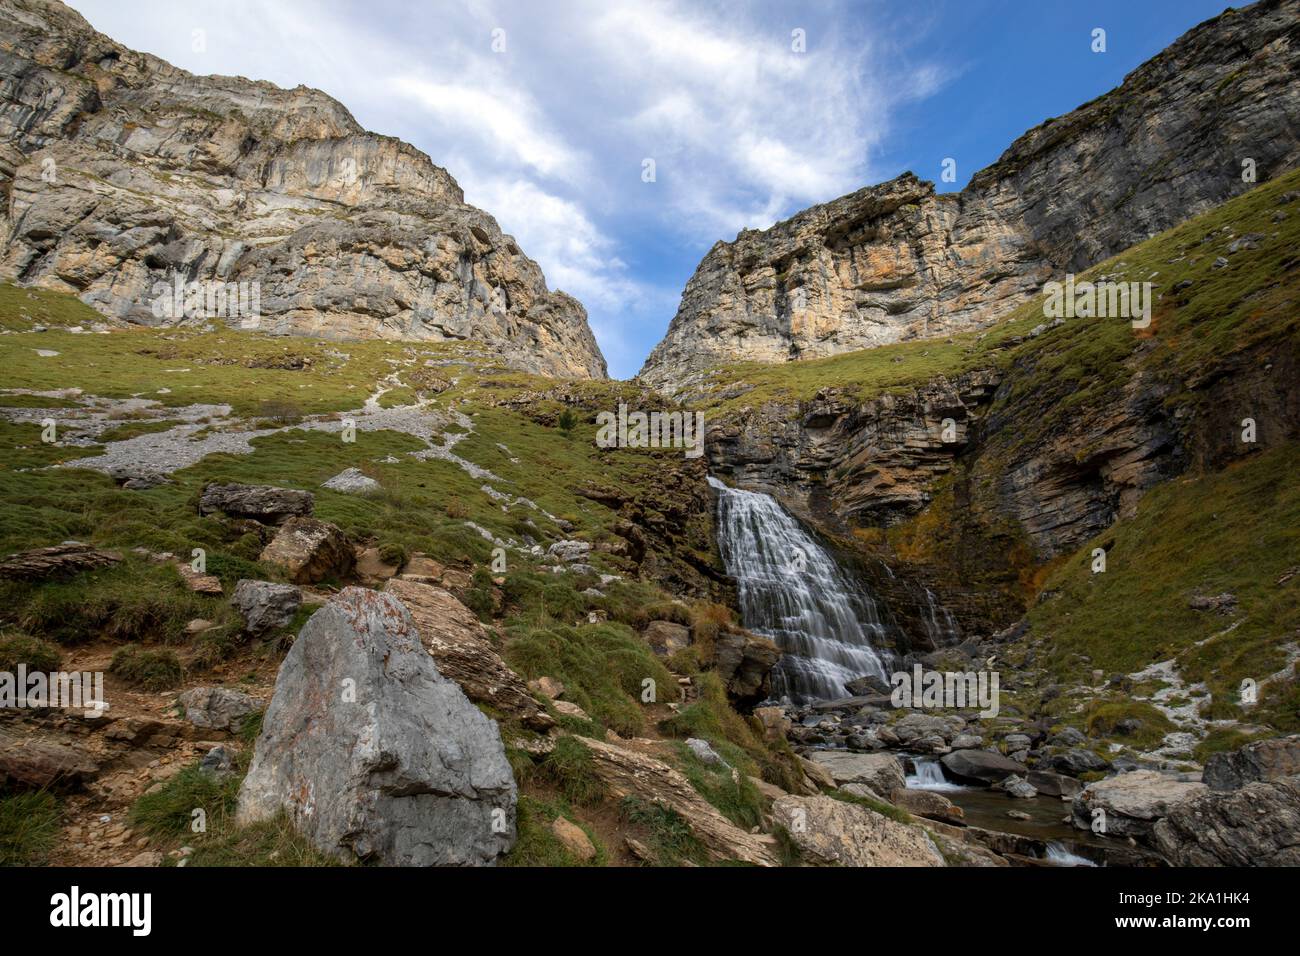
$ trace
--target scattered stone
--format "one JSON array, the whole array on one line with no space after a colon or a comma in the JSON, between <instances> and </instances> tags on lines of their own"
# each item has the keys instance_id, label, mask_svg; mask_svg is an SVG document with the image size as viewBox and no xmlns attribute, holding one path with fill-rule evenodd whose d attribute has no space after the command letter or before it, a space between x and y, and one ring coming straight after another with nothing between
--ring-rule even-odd
<instances>
[{"instance_id":1,"label":"scattered stone","mask_svg":"<svg viewBox=\"0 0 1300 956\"><path fill-rule=\"evenodd\" d=\"M729 764L719 755L707 741L697 738L688 738L685 742L686 746L697 759L709 765L730 768Z\"/></svg>"},{"instance_id":2,"label":"scattered stone","mask_svg":"<svg viewBox=\"0 0 1300 956\"><path fill-rule=\"evenodd\" d=\"M0 730L0 789L9 786L46 790L76 790L99 775L100 768L95 758L78 745L31 737L22 737Z\"/></svg>"},{"instance_id":3,"label":"scattered stone","mask_svg":"<svg viewBox=\"0 0 1300 956\"><path fill-rule=\"evenodd\" d=\"M246 632L257 635L286 626L292 621L302 604L302 591L297 586L242 578L237 583L230 602L244 619Z\"/></svg>"},{"instance_id":4,"label":"scattered stone","mask_svg":"<svg viewBox=\"0 0 1300 956\"><path fill-rule=\"evenodd\" d=\"M354 467L347 469L323 483L321 487L344 493L362 495L372 495L383 491L380 482L364 474L360 469Z\"/></svg>"},{"instance_id":5,"label":"scattered stone","mask_svg":"<svg viewBox=\"0 0 1300 956\"><path fill-rule=\"evenodd\" d=\"M262 710L263 702L240 691L218 686L203 686L189 689L181 693L177 699L184 712L185 718L196 727L238 733L247 717Z\"/></svg>"},{"instance_id":6,"label":"scattered stone","mask_svg":"<svg viewBox=\"0 0 1300 956\"><path fill-rule=\"evenodd\" d=\"M342 858L405 866L492 864L514 844L516 788L497 725L471 704L457 685L440 674L409 612L395 596L350 586L310 618L282 663L251 766L240 792L237 820L244 824L272 818L283 810L319 849Z\"/></svg>"},{"instance_id":7,"label":"scattered stone","mask_svg":"<svg viewBox=\"0 0 1300 956\"><path fill-rule=\"evenodd\" d=\"M1092 751L1084 749L1072 749L1065 753L1052 755L1045 762L1049 768L1060 773L1076 776L1084 773L1108 770L1112 766L1109 762Z\"/></svg>"},{"instance_id":8,"label":"scattered stone","mask_svg":"<svg viewBox=\"0 0 1300 956\"><path fill-rule=\"evenodd\" d=\"M445 569L444 565L422 553L417 552L410 555L406 563L401 570L400 577L405 580L410 580L430 584L438 584L443 576Z\"/></svg>"},{"instance_id":9,"label":"scattered stone","mask_svg":"<svg viewBox=\"0 0 1300 956\"><path fill-rule=\"evenodd\" d=\"M227 777L232 771L232 758L224 746L216 746L209 750L200 763L200 771L208 775L218 778Z\"/></svg>"},{"instance_id":10,"label":"scattered stone","mask_svg":"<svg viewBox=\"0 0 1300 956\"><path fill-rule=\"evenodd\" d=\"M563 683L556 679L548 676L544 676L527 682L527 690L551 700L555 700L563 696L565 689Z\"/></svg>"},{"instance_id":11,"label":"scattered stone","mask_svg":"<svg viewBox=\"0 0 1300 956\"><path fill-rule=\"evenodd\" d=\"M993 789L1000 790L1015 798L1027 799L1038 797L1037 789L1020 776L1014 774L993 785Z\"/></svg>"},{"instance_id":12,"label":"scattered stone","mask_svg":"<svg viewBox=\"0 0 1300 956\"><path fill-rule=\"evenodd\" d=\"M563 817L558 817L552 822L551 829L552 833L571 854L583 862L589 862L595 858L597 854L595 847L583 829Z\"/></svg>"},{"instance_id":13,"label":"scattered stone","mask_svg":"<svg viewBox=\"0 0 1300 956\"><path fill-rule=\"evenodd\" d=\"M556 542L549 547L546 554L564 563L570 563L584 561L592 550L592 545L587 542L569 539Z\"/></svg>"},{"instance_id":14,"label":"scattered stone","mask_svg":"<svg viewBox=\"0 0 1300 956\"><path fill-rule=\"evenodd\" d=\"M1032 818L1029 813L1022 811L1013 809L1007 811L1006 815L1011 818L1023 821L1028 821Z\"/></svg>"},{"instance_id":15,"label":"scattered stone","mask_svg":"<svg viewBox=\"0 0 1300 956\"><path fill-rule=\"evenodd\" d=\"M1036 789L1040 794L1051 797L1072 798L1083 789L1083 785L1080 781L1073 777L1042 770L1030 770L1027 779L1028 783Z\"/></svg>"},{"instance_id":16,"label":"scattered stone","mask_svg":"<svg viewBox=\"0 0 1300 956\"><path fill-rule=\"evenodd\" d=\"M204 515L220 512L232 517L253 519L265 523L275 524L294 516L310 516L314 510L314 496L311 492L270 486L250 485L235 483L209 483L202 491L199 504L199 513Z\"/></svg>"},{"instance_id":17,"label":"scattered stone","mask_svg":"<svg viewBox=\"0 0 1300 956\"><path fill-rule=\"evenodd\" d=\"M558 713L564 716L585 721L589 721L590 719L587 713L578 705L569 701L559 700L553 700L552 705Z\"/></svg>"},{"instance_id":18,"label":"scattered stone","mask_svg":"<svg viewBox=\"0 0 1300 956\"><path fill-rule=\"evenodd\" d=\"M1221 613L1230 613L1235 610L1237 601L1235 595L1231 593L1226 592L1216 595L1194 595L1188 602L1189 609L1200 611L1217 611Z\"/></svg>"},{"instance_id":19,"label":"scattered stone","mask_svg":"<svg viewBox=\"0 0 1300 956\"><path fill-rule=\"evenodd\" d=\"M283 568L296 584L312 584L328 578L344 578L352 571L356 558L343 532L335 525L309 517L289 517L280 527L275 536L262 552L259 559L264 563Z\"/></svg>"},{"instance_id":20,"label":"scattered stone","mask_svg":"<svg viewBox=\"0 0 1300 956\"><path fill-rule=\"evenodd\" d=\"M121 867L132 868L139 867L156 867L161 866L164 860L163 854L158 851L144 851L134 856L126 862L118 865Z\"/></svg>"}]
</instances>

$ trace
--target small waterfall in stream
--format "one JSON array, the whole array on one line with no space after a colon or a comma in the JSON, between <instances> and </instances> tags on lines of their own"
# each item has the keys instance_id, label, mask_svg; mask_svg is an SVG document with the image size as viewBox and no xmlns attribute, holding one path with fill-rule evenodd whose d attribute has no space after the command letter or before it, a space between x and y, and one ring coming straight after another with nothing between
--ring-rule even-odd
<instances>
[{"instance_id":1,"label":"small waterfall in stream","mask_svg":"<svg viewBox=\"0 0 1300 956\"><path fill-rule=\"evenodd\" d=\"M887 680L886 668L874 645L885 635L874 601L851 582L832 557L770 495L730 488L711 476L708 481L719 493L718 541L727 572L737 580L743 621L747 628L774 640L784 653L773 673L774 696L788 696L795 702L846 697L845 682L870 674Z\"/></svg>"},{"instance_id":2,"label":"small waterfall in stream","mask_svg":"<svg viewBox=\"0 0 1300 956\"><path fill-rule=\"evenodd\" d=\"M907 789L941 791L956 791L965 789L962 785L951 782L945 777L939 761L934 759L914 758L912 762L914 768L912 773L906 775L905 781Z\"/></svg>"},{"instance_id":3,"label":"small waterfall in stream","mask_svg":"<svg viewBox=\"0 0 1300 956\"><path fill-rule=\"evenodd\" d=\"M1070 851L1059 841L1052 841L1047 844L1046 849L1045 859L1063 866L1092 867L1098 866L1095 862Z\"/></svg>"}]
</instances>

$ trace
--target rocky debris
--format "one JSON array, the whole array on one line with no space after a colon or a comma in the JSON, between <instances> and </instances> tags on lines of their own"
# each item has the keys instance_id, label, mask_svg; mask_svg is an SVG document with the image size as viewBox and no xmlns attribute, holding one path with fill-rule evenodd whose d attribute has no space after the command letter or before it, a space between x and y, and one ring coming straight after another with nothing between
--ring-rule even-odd
<instances>
[{"instance_id":1,"label":"rocky debris","mask_svg":"<svg viewBox=\"0 0 1300 956\"><path fill-rule=\"evenodd\" d=\"M1141 839L1149 837L1156 821L1168 815L1173 808L1207 790L1205 784L1150 770L1139 770L1114 776L1089 784L1072 801L1072 814L1075 825L1083 829L1091 829L1096 811L1104 812L1104 833L1108 836L1131 836Z\"/></svg>"},{"instance_id":2,"label":"rocky debris","mask_svg":"<svg viewBox=\"0 0 1300 956\"><path fill-rule=\"evenodd\" d=\"M296 584L312 584L328 578L344 578L351 572L355 563L355 554L342 530L332 524L309 517L296 516L289 518L280 526L271 542L264 548L259 558L261 562L283 568Z\"/></svg>"},{"instance_id":3,"label":"rocky debris","mask_svg":"<svg viewBox=\"0 0 1300 956\"><path fill-rule=\"evenodd\" d=\"M587 542L576 540L564 540L553 543L547 550L547 555L563 563L571 563L585 561L592 550L592 545Z\"/></svg>"},{"instance_id":4,"label":"rocky debris","mask_svg":"<svg viewBox=\"0 0 1300 956\"><path fill-rule=\"evenodd\" d=\"M1235 595L1226 592L1216 595L1194 595L1188 602L1188 607L1193 610L1200 611L1216 611L1220 613L1227 614L1235 612L1237 603Z\"/></svg>"},{"instance_id":5,"label":"rocky debris","mask_svg":"<svg viewBox=\"0 0 1300 956\"><path fill-rule=\"evenodd\" d=\"M766 706L753 709L753 714L763 726L765 738L770 741L783 739L791 728L792 722L786 715L784 708L777 706Z\"/></svg>"},{"instance_id":6,"label":"rocky debris","mask_svg":"<svg viewBox=\"0 0 1300 956\"><path fill-rule=\"evenodd\" d=\"M307 491L268 486L233 483L209 483L204 488L199 499L199 513L203 515L221 513L233 518L244 518L274 525L293 516L310 516L314 510L314 495Z\"/></svg>"},{"instance_id":7,"label":"rocky debris","mask_svg":"<svg viewBox=\"0 0 1300 956\"><path fill-rule=\"evenodd\" d=\"M1300 866L1300 775L1248 782L1232 791L1201 791L1172 807L1153 827L1152 838L1155 847L1175 866Z\"/></svg>"},{"instance_id":8,"label":"rocky debris","mask_svg":"<svg viewBox=\"0 0 1300 956\"><path fill-rule=\"evenodd\" d=\"M441 675L408 611L395 596L350 586L311 617L282 663L249 771L240 791L237 820L244 824L273 817L283 809L320 850L340 857L398 866L492 864L514 844L516 787L497 726L468 701L458 685Z\"/></svg>"},{"instance_id":9,"label":"rocky debris","mask_svg":"<svg viewBox=\"0 0 1300 956\"><path fill-rule=\"evenodd\" d=\"M405 580L410 580L430 584L439 584L446 570L444 565L422 553L417 552L410 555L402 568L399 576Z\"/></svg>"},{"instance_id":10,"label":"rocky debris","mask_svg":"<svg viewBox=\"0 0 1300 956\"><path fill-rule=\"evenodd\" d=\"M456 682L470 699L486 704L500 713L515 717L531 730L544 731L555 725L554 721L529 693L528 686L503 660L493 645L490 635L474 614L447 591L431 585L393 578L385 584L384 591L399 600L410 614L424 643L442 675Z\"/></svg>"},{"instance_id":11,"label":"rocky debris","mask_svg":"<svg viewBox=\"0 0 1300 956\"><path fill-rule=\"evenodd\" d=\"M178 560L174 564L186 587L192 592L212 596L221 596L224 592L220 579L217 576L196 571L190 564Z\"/></svg>"},{"instance_id":12,"label":"rocky debris","mask_svg":"<svg viewBox=\"0 0 1300 956\"><path fill-rule=\"evenodd\" d=\"M772 811L773 820L783 827L806 859L820 864L861 867L889 866L926 867L946 865L943 858L924 830L894 821L866 807L823 796L785 796L773 802Z\"/></svg>"},{"instance_id":13,"label":"rocky debris","mask_svg":"<svg viewBox=\"0 0 1300 956\"><path fill-rule=\"evenodd\" d=\"M1213 754L1206 760L1202 780L1211 790L1222 791L1238 790L1249 783L1259 781L1270 782L1300 774L1300 734L1286 737L1268 739L1251 743L1231 752Z\"/></svg>"},{"instance_id":14,"label":"rocky debris","mask_svg":"<svg viewBox=\"0 0 1300 956\"><path fill-rule=\"evenodd\" d=\"M292 621L302 604L302 591L297 586L242 578L237 583L231 598L231 605L243 617L245 630L256 636L286 626Z\"/></svg>"},{"instance_id":15,"label":"rocky debris","mask_svg":"<svg viewBox=\"0 0 1300 956\"><path fill-rule=\"evenodd\" d=\"M562 291L550 291L541 270L488 214L469 205L455 180L417 148L362 129L344 106L318 90L229 77L196 76L115 43L62 4L4 0L0 34L7 74L24 78L4 91L0 140L10 145L0 182L16 215L5 220L0 269L6 277L74 293L106 315L147 325L199 324L211 319L283 335L322 335L334 339L470 340L492 359L526 371L569 378L605 378L605 364L580 304ZM205 315L184 314L174 299L189 281L221 286L221 298L208 290ZM47 176L48 161L66 175ZM284 368L304 367L290 357Z\"/></svg>"},{"instance_id":16,"label":"rocky debris","mask_svg":"<svg viewBox=\"0 0 1300 956\"><path fill-rule=\"evenodd\" d=\"M777 862L772 848L773 838L760 834L752 834L734 825L699 794L684 776L664 762L625 747L589 738L579 738L593 756L592 769L613 797L620 799L631 796L648 803L658 804L676 812L704 847L717 859L738 861L770 867Z\"/></svg>"},{"instance_id":17,"label":"rocky debris","mask_svg":"<svg viewBox=\"0 0 1300 956\"><path fill-rule=\"evenodd\" d=\"M398 573L398 565L386 562L382 556L379 548L355 548L355 572L359 579L365 583L373 585L381 583L395 577Z\"/></svg>"},{"instance_id":18,"label":"rocky debris","mask_svg":"<svg viewBox=\"0 0 1300 956\"><path fill-rule=\"evenodd\" d=\"M874 675L865 675L845 683L845 690L852 696L864 696L874 694L879 694L887 696L891 693L892 689L888 683L881 678Z\"/></svg>"},{"instance_id":19,"label":"rocky debris","mask_svg":"<svg viewBox=\"0 0 1300 956\"><path fill-rule=\"evenodd\" d=\"M195 727L239 733L246 718L261 711L266 706L264 702L240 691L220 686L200 686L183 691L177 699L186 719Z\"/></svg>"},{"instance_id":20,"label":"rocky debris","mask_svg":"<svg viewBox=\"0 0 1300 956\"><path fill-rule=\"evenodd\" d=\"M582 862L591 862L597 855L596 849L583 829L563 817L556 817L551 826L551 832L567 851Z\"/></svg>"},{"instance_id":21,"label":"rocky debris","mask_svg":"<svg viewBox=\"0 0 1300 956\"><path fill-rule=\"evenodd\" d=\"M648 623L642 632L642 637L655 653L661 656L669 656L689 646L691 642L691 636L689 628L673 622L662 620L656 620Z\"/></svg>"},{"instance_id":22,"label":"rocky debris","mask_svg":"<svg viewBox=\"0 0 1300 956\"><path fill-rule=\"evenodd\" d=\"M1289 38L1300 9L1292 0L1222 14L1196 27L1127 76L1121 86L1064 116L1042 123L1017 139L994 164L976 173L960 194L940 194L911 173L805 210L764 230L744 229L734 241L715 243L691 277L665 337L649 356L639 378L667 390L693 384L707 366L736 361L780 362L832 355L915 338L940 338L989 324L1041 291L1043 281L1077 272L1252 187L1217 171L1240 164L1239 157L1265 143L1258 164L1272 173L1292 168L1300 158L1300 138L1290 118L1300 111L1300 92L1291 80L1300 58ZM1143 172L1161 162L1160 184L1137 189ZM1152 123L1152 103L1160 103L1159 123Z\"/></svg>"},{"instance_id":23,"label":"rocky debris","mask_svg":"<svg viewBox=\"0 0 1300 956\"><path fill-rule=\"evenodd\" d=\"M860 784L866 786L882 799L888 800L891 793L905 788L905 777L901 762L891 754L867 754L838 751L818 751L810 755L811 761L824 768L837 787L847 784Z\"/></svg>"},{"instance_id":24,"label":"rocky debris","mask_svg":"<svg viewBox=\"0 0 1300 956\"><path fill-rule=\"evenodd\" d=\"M340 492L359 495L373 495L382 491L382 486L378 481L366 475L358 468L349 468L323 483L321 487Z\"/></svg>"},{"instance_id":25,"label":"rocky debris","mask_svg":"<svg viewBox=\"0 0 1300 956\"><path fill-rule=\"evenodd\" d=\"M781 657L781 650L769 639L734 626L722 626L713 640L713 669L723 681L730 699L742 708L752 706L771 696L771 671Z\"/></svg>"},{"instance_id":26,"label":"rocky debris","mask_svg":"<svg viewBox=\"0 0 1300 956\"><path fill-rule=\"evenodd\" d=\"M0 578L34 581L67 576L117 563L123 559L119 552L102 550L77 542L66 542L57 546L35 549L11 554L0 562Z\"/></svg>"},{"instance_id":27,"label":"rocky debris","mask_svg":"<svg viewBox=\"0 0 1300 956\"><path fill-rule=\"evenodd\" d=\"M940 759L946 771L960 781L992 785L1014 774L1023 778L1028 773L1027 768L1022 764L998 753L985 750L964 749L943 755Z\"/></svg>"},{"instance_id":28,"label":"rocky debris","mask_svg":"<svg viewBox=\"0 0 1300 956\"><path fill-rule=\"evenodd\" d=\"M100 769L99 763L80 743L33 736L22 736L0 729L0 786L60 791L78 789L99 775Z\"/></svg>"},{"instance_id":29,"label":"rocky debris","mask_svg":"<svg viewBox=\"0 0 1300 956\"><path fill-rule=\"evenodd\" d=\"M144 850L132 857L126 862L118 865L121 867L135 868L140 867L156 867L161 866L164 860L163 854L159 851Z\"/></svg>"},{"instance_id":30,"label":"rocky debris","mask_svg":"<svg viewBox=\"0 0 1300 956\"><path fill-rule=\"evenodd\" d=\"M575 703L563 700L553 700L552 705L557 712L563 716L583 721L589 721L590 717L585 710Z\"/></svg>"}]
</instances>

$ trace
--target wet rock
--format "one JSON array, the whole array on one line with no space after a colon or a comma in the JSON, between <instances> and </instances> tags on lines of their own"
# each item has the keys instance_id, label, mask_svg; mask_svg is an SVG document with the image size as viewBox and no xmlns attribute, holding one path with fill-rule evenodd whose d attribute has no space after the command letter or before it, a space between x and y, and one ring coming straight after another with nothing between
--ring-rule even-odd
<instances>
[{"instance_id":1,"label":"wet rock","mask_svg":"<svg viewBox=\"0 0 1300 956\"><path fill-rule=\"evenodd\" d=\"M235 483L210 483L204 487L199 503L199 514L222 513L235 518L253 519L261 522L274 524L294 516L310 516L314 509L314 496L311 492L270 486L250 485Z\"/></svg>"},{"instance_id":2,"label":"wet rock","mask_svg":"<svg viewBox=\"0 0 1300 956\"><path fill-rule=\"evenodd\" d=\"M945 770L954 777L962 781L986 784L994 784L1014 774L1023 777L1028 772L1024 765L1001 754L985 750L964 749L951 752L940 758Z\"/></svg>"},{"instance_id":3,"label":"wet rock","mask_svg":"<svg viewBox=\"0 0 1300 956\"><path fill-rule=\"evenodd\" d=\"M261 553L258 560L283 569L296 584L311 584L330 578L345 578L354 568L355 555L343 532L334 525L311 517L289 517L280 527L272 540Z\"/></svg>"},{"instance_id":4,"label":"wet rock","mask_svg":"<svg viewBox=\"0 0 1300 956\"><path fill-rule=\"evenodd\" d=\"M516 788L497 726L469 702L456 684L441 675L408 611L393 595L349 587L311 617L283 662L251 766L240 791L237 819L242 824L271 818L283 810L320 850L340 857L398 866L492 864L514 844Z\"/></svg>"},{"instance_id":5,"label":"wet rock","mask_svg":"<svg viewBox=\"0 0 1300 956\"><path fill-rule=\"evenodd\" d=\"M1017 775L1013 774L993 785L993 789L1000 790L1015 798L1025 799L1036 798L1038 794L1038 790L1024 779Z\"/></svg>"},{"instance_id":6,"label":"wet rock","mask_svg":"<svg viewBox=\"0 0 1300 956\"><path fill-rule=\"evenodd\" d=\"M245 629L249 634L259 635L271 630L285 627L292 621L302 604L302 592L297 586L242 578L237 583L231 598L231 605L245 620Z\"/></svg>"}]
</instances>

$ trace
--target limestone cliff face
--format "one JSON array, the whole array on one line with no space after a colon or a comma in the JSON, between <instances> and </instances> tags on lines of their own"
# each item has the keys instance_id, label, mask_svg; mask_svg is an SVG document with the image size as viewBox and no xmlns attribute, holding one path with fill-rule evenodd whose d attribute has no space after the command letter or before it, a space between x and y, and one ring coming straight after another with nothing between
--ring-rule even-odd
<instances>
[{"instance_id":1,"label":"limestone cliff face","mask_svg":"<svg viewBox=\"0 0 1300 956\"><path fill-rule=\"evenodd\" d=\"M488 214L466 204L455 179L407 143L364 131L342 105L319 91L301 87L289 90L237 77L198 77L97 34L77 13L51 0L0 0L0 187L6 200L0 222L0 277L72 293L111 317L148 324L183 320L154 308L161 282L259 283L261 328L273 333L352 338L474 341L517 368L558 376L605 378L605 363L577 300L548 289L542 272Z\"/></svg>"},{"instance_id":2,"label":"limestone cliff face","mask_svg":"<svg viewBox=\"0 0 1300 956\"><path fill-rule=\"evenodd\" d=\"M709 365L735 361L779 362L837 354L904 340L936 337L988 325L1041 289L1045 280L1085 268L1253 187L1243 179L1243 160L1252 160L1259 183L1300 164L1300 0L1263 0L1201 24L1128 76L1120 87L1072 112L1029 131L959 193L941 195L910 174L807 210L764 231L745 230L733 242L714 245L686 286L677 315L640 374L645 382L670 392L691 385Z\"/></svg>"}]
</instances>

